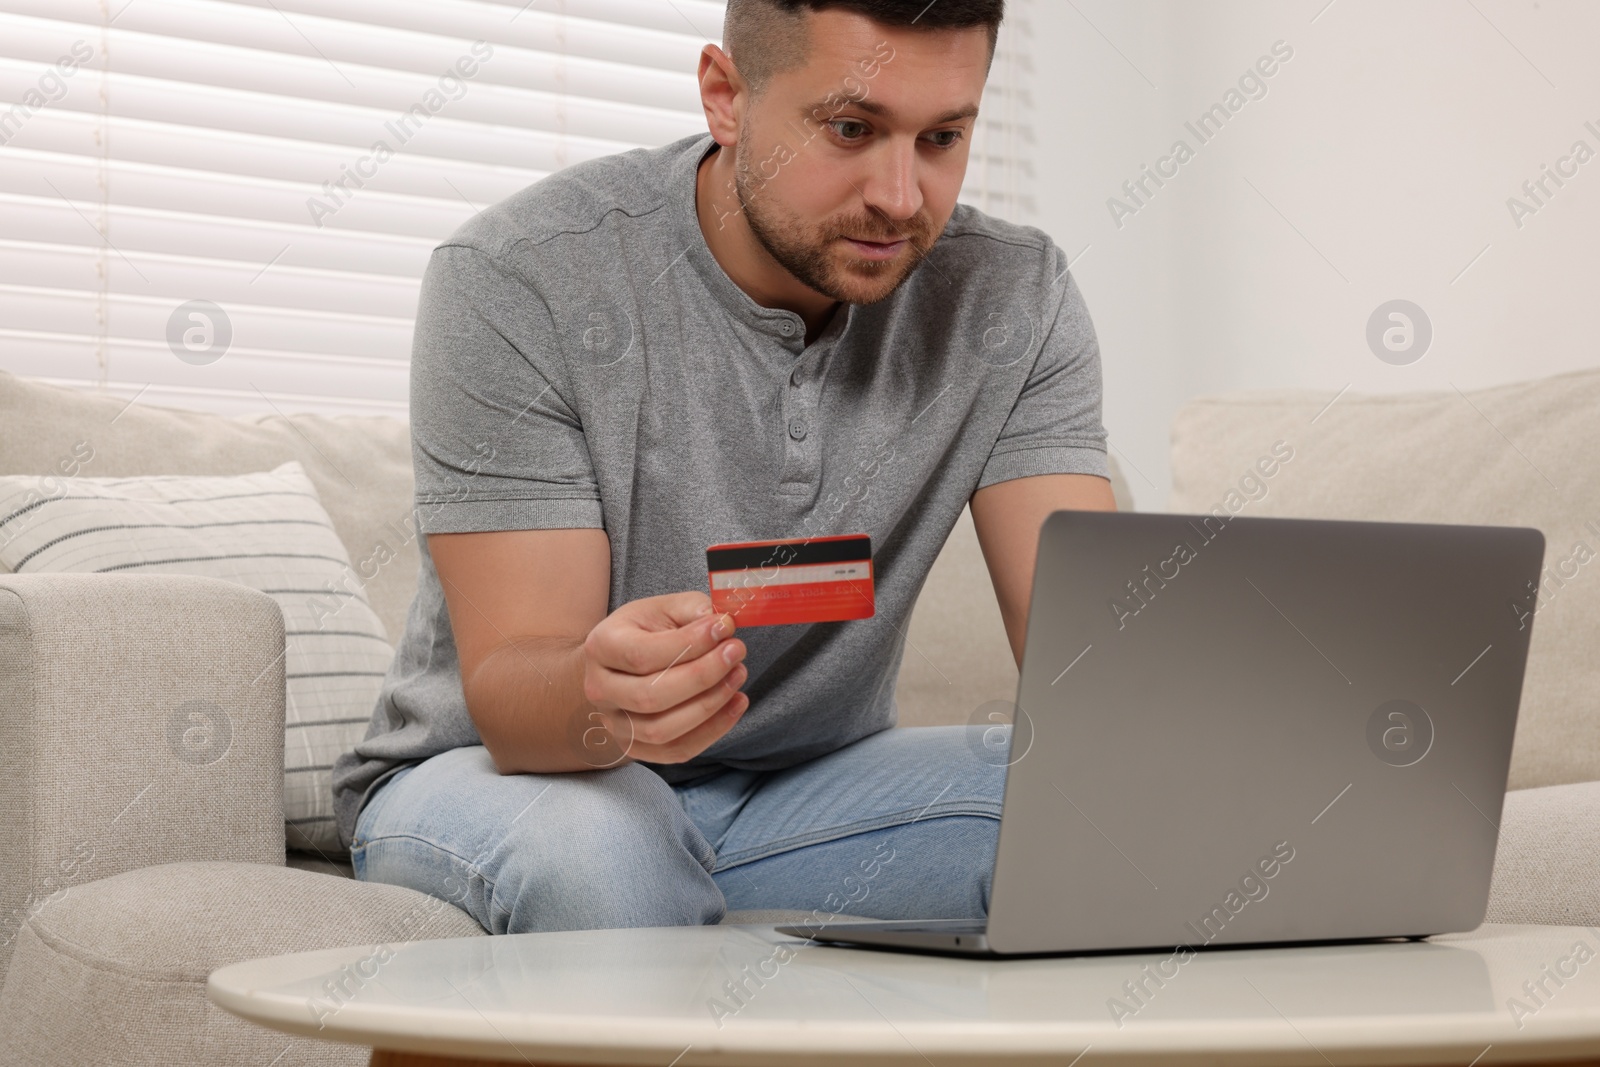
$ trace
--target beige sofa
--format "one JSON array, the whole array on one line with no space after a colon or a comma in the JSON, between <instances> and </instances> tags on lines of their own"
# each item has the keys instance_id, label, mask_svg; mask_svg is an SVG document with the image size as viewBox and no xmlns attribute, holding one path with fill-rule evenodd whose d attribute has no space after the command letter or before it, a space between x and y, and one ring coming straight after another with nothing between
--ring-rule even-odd
<instances>
[{"instance_id":1,"label":"beige sofa","mask_svg":"<svg viewBox=\"0 0 1600 1067\"><path fill-rule=\"evenodd\" d=\"M365 1051L260 1030L210 1005L202 987L211 969L242 959L329 946L483 934L474 920L449 904L402 888L354 882L341 858L285 853L282 820L283 673L259 672L283 647L282 617L267 595L212 579L122 575L0 575L0 1022L0 1064L365 1064ZM1324 411L1330 394L1289 393L1193 402L1174 425L1175 510L1533 523L1548 531L1553 552L1599 513L1600 373L1475 394L1375 399L1346 395ZM83 440L94 446L84 476L246 473L298 458L315 484L352 559L389 558L366 588L392 640L398 638L413 591L418 558L409 525L411 478L406 425L396 419L254 416L228 419L63 390L0 373L0 473L47 474ZM1589 923L1600 919L1600 883L1591 869L1600 811L1595 640L1600 621L1600 567L1581 567L1538 621L1513 786L1504 818L1491 919ZM913 616L898 694L904 725L970 721L988 701L1012 699L1016 678L970 521L963 519L938 562ZM236 730L226 756L203 766L172 760L162 739L167 709L199 695L225 706ZM1296 456L1258 491L1240 480L1277 440L1292 441ZM1562 492L1534 482L1524 460L1546 469Z\"/></svg>"}]
</instances>

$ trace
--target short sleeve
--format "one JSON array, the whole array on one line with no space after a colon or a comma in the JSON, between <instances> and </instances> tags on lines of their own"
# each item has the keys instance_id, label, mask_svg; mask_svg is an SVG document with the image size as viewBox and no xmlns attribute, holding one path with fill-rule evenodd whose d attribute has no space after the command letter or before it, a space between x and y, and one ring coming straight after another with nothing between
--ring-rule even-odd
<instances>
[{"instance_id":1,"label":"short sleeve","mask_svg":"<svg viewBox=\"0 0 1600 1067\"><path fill-rule=\"evenodd\" d=\"M542 297L525 279L482 250L447 244L435 250L424 275L414 336L410 381L411 430L418 523L421 533L603 527L599 490L580 420L564 396L567 381L552 317Z\"/></svg>"},{"instance_id":2,"label":"short sleeve","mask_svg":"<svg viewBox=\"0 0 1600 1067\"><path fill-rule=\"evenodd\" d=\"M1028 378L985 465L978 488L1017 478L1051 474L1085 474L1109 477L1105 428L1102 423L1102 382L1099 351L1095 332L1081 294L1059 251L1052 246L1056 264L1053 297L1057 298L1053 320L1046 323L1045 339Z\"/></svg>"}]
</instances>

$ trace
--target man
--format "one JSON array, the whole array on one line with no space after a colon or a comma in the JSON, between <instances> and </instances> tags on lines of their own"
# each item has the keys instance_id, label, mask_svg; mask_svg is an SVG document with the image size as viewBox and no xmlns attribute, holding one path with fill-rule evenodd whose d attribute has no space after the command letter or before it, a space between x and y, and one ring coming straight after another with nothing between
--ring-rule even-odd
<instances>
[{"instance_id":1,"label":"man","mask_svg":"<svg viewBox=\"0 0 1600 1067\"><path fill-rule=\"evenodd\" d=\"M775 908L893 918L984 917L1005 771L974 755L964 727L896 730L892 696L910 610L938 551L969 500L1014 653L1020 661L1039 526L1056 509L1110 509L1095 332L1061 253L1045 235L956 204L1004 0L729 0L723 47L705 47L698 74L710 135L574 166L485 211L435 251L424 282L412 368L413 439L422 564L417 596L366 739L335 764L336 811L359 878L411 886L460 905L493 932L718 922L728 909ZM872 537L877 613L858 621L743 628L711 611L704 548L720 542L858 534Z\"/></svg>"}]
</instances>

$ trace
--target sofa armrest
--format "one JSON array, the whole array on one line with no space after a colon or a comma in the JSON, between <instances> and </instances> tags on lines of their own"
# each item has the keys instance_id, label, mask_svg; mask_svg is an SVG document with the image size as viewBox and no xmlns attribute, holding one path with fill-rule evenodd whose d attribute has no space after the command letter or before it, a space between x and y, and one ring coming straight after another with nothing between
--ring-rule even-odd
<instances>
[{"instance_id":1,"label":"sofa armrest","mask_svg":"<svg viewBox=\"0 0 1600 1067\"><path fill-rule=\"evenodd\" d=\"M283 865L284 625L280 609L270 595L232 582L194 576L54 573L0 575L0 936L0 974L4 971L21 924L77 885L147 866L178 861L232 861Z\"/></svg>"}]
</instances>

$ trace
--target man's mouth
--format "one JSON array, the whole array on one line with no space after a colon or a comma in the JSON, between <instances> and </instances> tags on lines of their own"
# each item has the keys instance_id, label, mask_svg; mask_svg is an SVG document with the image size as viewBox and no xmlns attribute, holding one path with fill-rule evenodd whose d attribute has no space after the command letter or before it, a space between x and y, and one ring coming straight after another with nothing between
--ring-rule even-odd
<instances>
[{"instance_id":1,"label":"man's mouth","mask_svg":"<svg viewBox=\"0 0 1600 1067\"><path fill-rule=\"evenodd\" d=\"M909 241L902 239L887 241L862 240L848 237L843 238L861 258L878 261L893 259L909 246Z\"/></svg>"}]
</instances>

